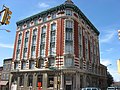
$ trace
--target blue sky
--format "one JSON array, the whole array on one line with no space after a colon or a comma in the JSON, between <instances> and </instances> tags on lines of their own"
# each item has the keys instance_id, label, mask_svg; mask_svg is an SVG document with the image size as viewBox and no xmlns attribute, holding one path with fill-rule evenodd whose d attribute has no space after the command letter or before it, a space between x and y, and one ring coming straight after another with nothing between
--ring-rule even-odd
<instances>
[{"instance_id":1,"label":"blue sky","mask_svg":"<svg viewBox=\"0 0 120 90\"><path fill-rule=\"evenodd\" d=\"M120 13L119 8L120 0L72 0L89 19L100 32L100 36L99 40L100 46L100 53L101 63L107 66L108 66L108 70L112 75L113 76L115 81L120 81L120 76L117 71L117 66L116 62L120 57L119 49L120 51L120 42L118 39L118 34L117 30L120 29ZM42 11L47 9L58 5L64 3L65 0L25 0L0 0L0 10L2 10L2 6L5 5L9 7L13 14L12 15L11 21L9 25L6 25L0 26L0 29L7 29L11 31L12 32L8 33L4 31L0 31L0 65L1 67L3 63L3 59L12 57L13 53L13 49L15 37L16 29L16 22L27 17L35 14ZM111 66L108 64L112 64Z\"/></svg>"}]
</instances>

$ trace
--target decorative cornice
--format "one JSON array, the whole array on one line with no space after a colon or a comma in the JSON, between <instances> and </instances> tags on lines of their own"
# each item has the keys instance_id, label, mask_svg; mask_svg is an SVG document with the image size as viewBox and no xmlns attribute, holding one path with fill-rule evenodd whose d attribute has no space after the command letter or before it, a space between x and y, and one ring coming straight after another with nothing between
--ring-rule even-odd
<instances>
[{"instance_id":1,"label":"decorative cornice","mask_svg":"<svg viewBox=\"0 0 120 90\"><path fill-rule=\"evenodd\" d=\"M44 16L47 15L51 14L52 12L56 12L60 10L65 10L63 9L69 8L76 12L77 14L78 12L79 17L83 19L91 28L92 29L94 30L97 35L101 34L99 32L89 20L82 12L76 5L72 4L72 5L68 3L64 3L66 4L62 4L58 6L51 8L47 10L34 15L27 18L19 21L15 23L18 25L16 26L23 25L25 23L29 22L37 18L39 19L39 18Z\"/></svg>"}]
</instances>

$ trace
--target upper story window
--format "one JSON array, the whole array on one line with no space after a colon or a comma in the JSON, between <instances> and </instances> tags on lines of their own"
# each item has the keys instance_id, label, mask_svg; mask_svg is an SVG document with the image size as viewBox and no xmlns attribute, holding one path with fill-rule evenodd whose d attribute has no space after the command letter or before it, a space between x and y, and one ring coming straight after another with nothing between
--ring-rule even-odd
<instances>
[{"instance_id":1,"label":"upper story window","mask_svg":"<svg viewBox=\"0 0 120 90\"><path fill-rule=\"evenodd\" d=\"M68 16L72 16L72 10L66 10L66 15Z\"/></svg>"},{"instance_id":2,"label":"upper story window","mask_svg":"<svg viewBox=\"0 0 120 90\"><path fill-rule=\"evenodd\" d=\"M66 58L65 61L65 65L66 67L70 67L73 66L73 59L71 58Z\"/></svg>"},{"instance_id":3,"label":"upper story window","mask_svg":"<svg viewBox=\"0 0 120 90\"><path fill-rule=\"evenodd\" d=\"M29 31L27 31L25 37L26 38L30 37L29 36Z\"/></svg>"},{"instance_id":4,"label":"upper story window","mask_svg":"<svg viewBox=\"0 0 120 90\"><path fill-rule=\"evenodd\" d=\"M25 63L23 60L21 69L26 69L26 61Z\"/></svg>"},{"instance_id":5,"label":"upper story window","mask_svg":"<svg viewBox=\"0 0 120 90\"><path fill-rule=\"evenodd\" d=\"M51 31L57 30L56 29L56 23L52 23L54 24L51 24Z\"/></svg>"},{"instance_id":6,"label":"upper story window","mask_svg":"<svg viewBox=\"0 0 120 90\"><path fill-rule=\"evenodd\" d=\"M17 62L15 62L14 65L14 69L17 70L18 68L19 63Z\"/></svg>"},{"instance_id":7,"label":"upper story window","mask_svg":"<svg viewBox=\"0 0 120 90\"><path fill-rule=\"evenodd\" d=\"M66 20L66 28L73 28L73 21L69 20Z\"/></svg>"},{"instance_id":8,"label":"upper story window","mask_svg":"<svg viewBox=\"0 0 120 90\"><path fill-rule=\"evenodd\" d=\"M46 33L46 26L42 27L42 34L45 33Z\"/></svg>"},{"instance_id":9,"label":"upper story window","mask_svg":"<svg viewBox=\"0 0 120 90\"><path fill-rule=\"evenodd\" d=\"M22 33L20 33L19 36L19 40L23 39L22 38Z\"/></svg>"},{"instance_id":10,"label":"upper story window","mask_svg":"<svg viewBox=\"0 0 120 90\"><path fill-rule=\"evenodd\" d=\"M52 13L52 16L51 14L52 19L56 18L56 13Z\"/></svg>"},{"instance_id":11,"label":"upper story window","mask_svg":"<svg viewBox=\"0 0 120 90\"><path fill-rule=\"evenodd\" d=\"M34 69L34 67L35 65L33 60L32 59L29 63L29 67L30 69Z\"/></svg>"},{"instance_id":12,"label":"upper story window","mask_svg":"<svg viewBox=\"0 0 120 90\"><path fill-rule=\"evenodd\" d=\"M55 62L55 59L54 58L50 58L49 61L49 66L54 66Z\"/></svg>"},{"instance_id":13,"label":"upper story window","mask_svg":"<svg viewBox=\"0 0 120 90\"><path fill-rule=\"evenodd\" d=\"M43 17L43 22L46 22L47 20L47 16Z\"/></svg>"}]
</instances>

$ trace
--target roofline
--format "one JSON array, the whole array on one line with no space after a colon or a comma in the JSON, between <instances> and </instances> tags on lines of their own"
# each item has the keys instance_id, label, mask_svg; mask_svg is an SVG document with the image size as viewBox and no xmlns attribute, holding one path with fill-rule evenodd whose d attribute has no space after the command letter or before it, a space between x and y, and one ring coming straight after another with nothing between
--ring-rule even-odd
<instances>
[{"instance_id":1,"label":"roofline","mask_svg":"<svg viewBox=\"0 0 120 90\"><path fill-rule=\"evenodd\" d=\"M73 4L74 5L68 4L61 4L61 5L51 8L45 11L43 11L39 13L26 18L15 23L18 25L25 23L32 20L36 18L38 18L42 16L47 15L55 11L62 10L64 10L66 8L71 8L76 12L78 13L79 17L81 17L86 21L88 25L92 27L92 28L98 36L100 33L97 29L90 21L82 12L77 6Z\"/></svg>"}]
</instances>

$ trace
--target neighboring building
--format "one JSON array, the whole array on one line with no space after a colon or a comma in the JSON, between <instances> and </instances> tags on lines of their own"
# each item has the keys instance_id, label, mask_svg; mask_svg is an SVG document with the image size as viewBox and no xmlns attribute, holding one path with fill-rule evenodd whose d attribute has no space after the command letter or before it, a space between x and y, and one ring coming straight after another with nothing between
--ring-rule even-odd
<instances>
[{"instance_id":1,"label":"neighboring building","mask_svg":"<svg viewBox=\"0 0 120 90\"><path fill-rule=\"evenodd\" d=\"M8 58L10 59L4 59L3 64L3 68L1 76L0 86L1 86L0 90L9 90L9 84L10 72L11 68L12 58Z\"/></svg>"},{"instance_id":2,"label":"neighboring building","mask_svg":"<svg viewBox=\"0 0 120 90\"><path fill-rule=\"evenodd\" d=\"M1 65L0 70L0 81L1 83L1 78L3 67ZM0 87L1 89L1 84Z\"/></svg>"},{"instance_id":3,"label":"neighboring building","mask_svg":"<svg viewBox=\"0 0 120 90\"><path fill-rule=\"evenodd\" d=\"M15 82L17 82L17 87L18 89L27 90L31 88L37 90L39 82L41 85L42 90L58 90L59 87L60 89L61 90L81 90L79 89L83 87L90 86L101 87L102 89L106 88L107 83L106 82L106 76L107 68L101 64L100 65L99 36L99 32L94 26L81 11L71 0L66 0L65 3L37 14L20 21L17 22L17 27L15 43L14 48L13 59L11 73L12 74L11 79L11 84ZM103 85L103 82L105 86L100 86Z\"/></svg>"},{"instance_id":4,"label":"neighboring building","mask_svg":"<svg viewBox=\"0 0 120 90\"><path fill-rule=\"evenodd\" d=\"M1 65L0 70L0 80L1 82L1 77L3 68Z\"/></svg>"}]
</instances>

